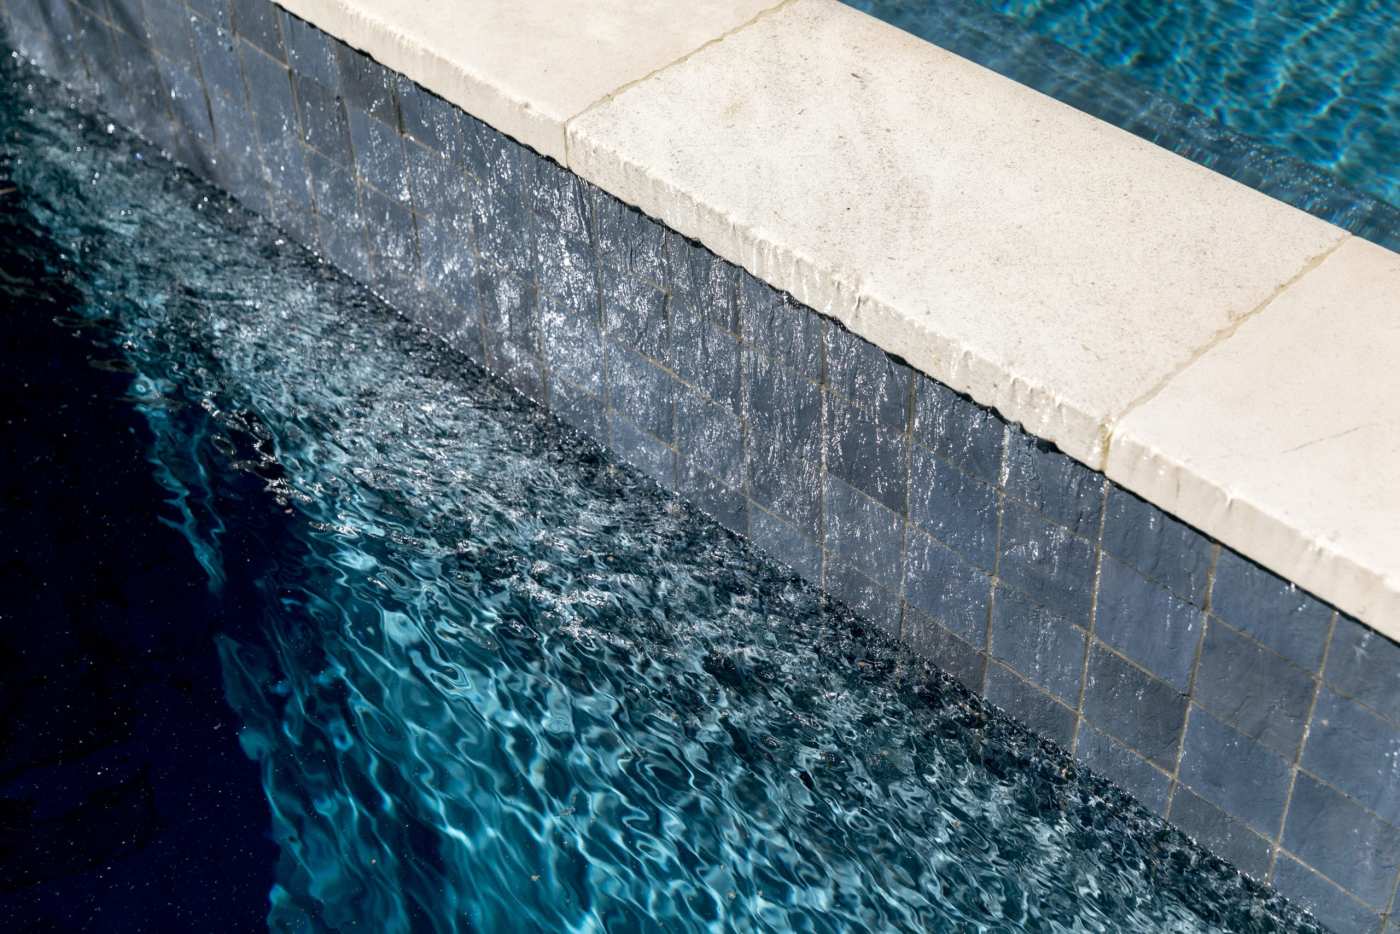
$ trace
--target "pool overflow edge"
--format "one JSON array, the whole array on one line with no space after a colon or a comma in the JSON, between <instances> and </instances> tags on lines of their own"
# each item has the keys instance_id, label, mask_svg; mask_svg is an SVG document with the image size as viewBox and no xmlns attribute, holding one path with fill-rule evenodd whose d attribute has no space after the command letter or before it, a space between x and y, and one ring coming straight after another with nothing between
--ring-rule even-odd
<instances>
[{"instance_id":1,"label":"pool overflow edge","mask_svg":"<svg viewBox=\"0 0 1400 934\"><path fill-rule=\"evenodd\" d=\"M1337 930L1377 930L1392 910L1400 863L1400 647L850 332L266 0L2 0L0 12L10 42L44 71L85 95L560 418L842 601L1244 871L1306 905Z\"/></svg>"}]
</instances>

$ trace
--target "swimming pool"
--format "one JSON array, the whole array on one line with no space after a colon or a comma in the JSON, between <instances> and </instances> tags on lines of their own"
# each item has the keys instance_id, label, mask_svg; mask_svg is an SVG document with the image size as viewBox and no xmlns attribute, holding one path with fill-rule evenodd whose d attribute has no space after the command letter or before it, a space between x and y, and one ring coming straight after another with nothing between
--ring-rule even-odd
<instances>
[{"instance_id":1,"label":"swimming pool","mask_svg":"<svg viewBox=\"0 0 1400 934\"><path fill-rule=\"evenodd\" d=\"M878 929L1317 930L1314 925L882 638L689 508L552 421L346 279L107 121L78 113L49 83L7 61L0 105L0 201L7 391L23 403L24 453L7 472L7 511L6 709L30 711L2 747L8 867L0 905L13 924L121 929L233 929L258 915L280 930L874 930ZM71 631L59 645L38 621L61 586ZM31 751L62 749L58 763Z\"/></svg>"},{"instance_id":2,"label":"swimming pool","mask_svg":"<svg viewBox=\"0 0 1400 934\"><path fill-rule=\"evenodd\" d=\"M1081 0L845 0L860 9L1392 249L1400 248L1400 11L1400 5L1374 0L1275 0L1266 4L1235 0L1174 4L1140 0L1109 3Z\"/></svg>"}]
</instances>

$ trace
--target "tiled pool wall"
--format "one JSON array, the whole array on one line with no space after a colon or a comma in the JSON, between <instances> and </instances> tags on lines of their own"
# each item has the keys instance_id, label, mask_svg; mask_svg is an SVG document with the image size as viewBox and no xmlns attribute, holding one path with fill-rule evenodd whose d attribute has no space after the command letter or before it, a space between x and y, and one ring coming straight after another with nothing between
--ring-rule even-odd
<instances>
[{"instance_id":1,"label":"tiled pool wall","mask_svg":"<svg viewBox=\"0 0 1400 934\"><path fill-rule=\"evenodd\" d=\"M1 0L11 42L48 72L85 94L551 411L801 573L1256 878L1269 880L1339 931L1376 930L1388 921L1400 868L1400 648L877 348L265 0L88 0Z\"/></svg>"}]
</instances>

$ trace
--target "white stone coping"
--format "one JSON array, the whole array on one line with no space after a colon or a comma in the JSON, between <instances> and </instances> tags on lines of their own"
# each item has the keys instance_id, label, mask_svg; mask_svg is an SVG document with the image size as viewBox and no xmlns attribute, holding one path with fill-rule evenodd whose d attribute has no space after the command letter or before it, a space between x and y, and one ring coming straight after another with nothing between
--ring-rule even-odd
<instances>
[{"instance_id":1,"label":"white stone coping","mask_svg":"<svg viewBox=\"0 0 1400 934\"><path fill-rule=\"evenodd\" d=\"M579 5L556 0L277 0L280 4L806 303L944 383L990 406L1135 492L1388 635L1400 635L1400 257L833 0L609 0Z\"/></svg>"}]
</instances>

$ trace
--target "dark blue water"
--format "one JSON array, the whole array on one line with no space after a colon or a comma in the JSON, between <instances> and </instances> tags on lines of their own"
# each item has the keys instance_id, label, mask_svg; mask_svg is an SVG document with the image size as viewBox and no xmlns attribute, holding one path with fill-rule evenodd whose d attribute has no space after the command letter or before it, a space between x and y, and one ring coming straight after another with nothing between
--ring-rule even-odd
<instances>
[{"instance_id":1,"label":"dark blue water","mask_svg":"<svg viewBox=\"0 0 1400 934\"><path fill-rule=\"evenodd\" d=\"M667 930L1316 931L1311 923L854 620L812 590L508 392L341 276L120 130L69 108L54 88L6 62L0 82L0 302L6 325L0 375L6 422L0 609L0 914L7 930L182 931L642 931Z\"/></svg>"},{"instance_id":2,"label":"dark blue water","mask_svg":"<svg viewBox=\"0 0 1400 934\"><path fill-rule=\"evenodd\" d=\"M1159 0L845 0L856 7L1381 244L1400 250L1400 4L1390 0L1194 0L1177 4Z\"/></svg>"}]
</instances>

